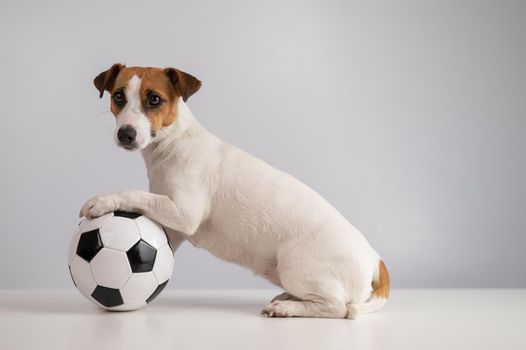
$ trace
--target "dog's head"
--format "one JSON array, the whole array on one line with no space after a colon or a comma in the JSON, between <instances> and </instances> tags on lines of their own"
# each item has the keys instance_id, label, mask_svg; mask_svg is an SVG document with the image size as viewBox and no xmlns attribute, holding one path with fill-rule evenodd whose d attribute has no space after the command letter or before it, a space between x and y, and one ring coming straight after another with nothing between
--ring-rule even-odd
<instances>
[{"instance_id":1,"label":"dog's head","mask_svg":"<svg viewBox=\"0 0 526 350\"><path fill-rule=\"evenodd\" d=\"M126 67L121 64L114 64L111 68L101 73L93 80L101 98L106 90L111 94L111 111L115 115L117 124L115 131L115 140L118 145L129 150L143 149L153 140L161 128L166 127L176 122L178 109L177 105L181 98L185 102L193 94L199 90L201 82L193 76L174 68L132 67Z\"/></svg>"}]
</instances>

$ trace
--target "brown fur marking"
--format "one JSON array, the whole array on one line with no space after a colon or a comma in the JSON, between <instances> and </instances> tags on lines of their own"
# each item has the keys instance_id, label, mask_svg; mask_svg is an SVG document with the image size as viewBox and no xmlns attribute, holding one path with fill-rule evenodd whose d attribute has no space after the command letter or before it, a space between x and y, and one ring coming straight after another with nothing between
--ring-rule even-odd
<instances>
[{"instance_id":1,"label":"brown fur marking","mask_svg":"<svg viewBox=\"0 0 526 350\"><path fill-rule=\"evenodd\" d=\"M117 63L110 67L107 71L101 72L94 80L94 84L99 91L99 97L102 98L104 91L111 91L113 88L116 79L124 65Z\"/></svg>"},{"instance_id":2,"label":"brown fur marking","mask_svg":"<svg viewBox=\"0 0 526 350\"><path fill-rule=\"evenodd\" d=\"M379 272L378 279L372 283L373 290L372 295L378 298L383 298L388 299L390 292L390 280L388 271L383 261L381 259L379 262Z\"/></svg>"}]
</instances>

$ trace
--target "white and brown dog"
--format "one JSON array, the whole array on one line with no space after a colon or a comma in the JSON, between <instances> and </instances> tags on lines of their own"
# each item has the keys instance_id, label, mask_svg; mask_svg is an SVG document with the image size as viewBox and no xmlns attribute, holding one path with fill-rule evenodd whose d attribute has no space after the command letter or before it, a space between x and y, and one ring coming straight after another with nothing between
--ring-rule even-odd
<instances>
[{"instance_id":1,"label":"white and brown dog","mask_svg":"<svg viewBox=\"0 0 526 350\"><path fill-rule=\"evenodd\" d=\"M311 317L354 318L361 312L371 312L381 308L389 294L389 276L383 261L358 230L354 227L333 207L311 188L289 175L276 169L242 150L224 142L209 132L196 120L185 102L200 88L201 82L191 75L174 68L127 67L116 63L108 70L99 74L94 81L101 98L105 90L111 92L111 111L116 117L115 141L118 145L129 150L141 150L148 172L150 192L135 190L97 196L87 201L81 209L80 215L92 218L117 210L142 213L163 225L167 230L174 251L185 239L195 246L206 249L219 258L245 266L286 291L275 298L261 311L263 315L278 317Z\"/></svg>"}]
</instances>

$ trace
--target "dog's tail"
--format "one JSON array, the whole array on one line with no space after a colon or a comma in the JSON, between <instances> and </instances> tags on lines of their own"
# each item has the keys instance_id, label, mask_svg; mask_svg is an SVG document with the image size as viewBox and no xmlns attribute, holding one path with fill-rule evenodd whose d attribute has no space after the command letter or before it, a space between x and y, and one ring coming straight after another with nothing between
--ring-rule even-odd
<instances>
[{"instance_id":1,"label":"dog's tail","mask_svg":"<svg viewBox=\"0 0 526 350\"><path fill-rule=\"evenodd\" d=\"M390 280L388 271L383 261L379 259L378 267L375 271L372 282L372 286L373 290L369 299L362 303L350 304L346 305L348 310L346 318L354 319L361 313L367 313L376 311L384 305L390 293Z\"/></svg>"}]
</instances>

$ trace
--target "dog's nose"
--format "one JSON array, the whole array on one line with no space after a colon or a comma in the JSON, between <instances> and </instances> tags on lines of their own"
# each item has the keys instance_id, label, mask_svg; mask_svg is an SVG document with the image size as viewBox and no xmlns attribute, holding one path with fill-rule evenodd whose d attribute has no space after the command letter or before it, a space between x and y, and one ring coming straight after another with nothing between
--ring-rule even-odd
<instances>
[{"instance_id":1,"label":"dog's nose","mask_svg":"<svg viewBox=\"0 0 526 350\"><path fill-rule=\"evenodd\" d=\"M132 144L135 140L137 133L135 129L135 128L130 125L124 125L119 128L117 135L119 142L124 145L128 145Z\"/></svg>"}]
</instances>

